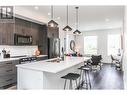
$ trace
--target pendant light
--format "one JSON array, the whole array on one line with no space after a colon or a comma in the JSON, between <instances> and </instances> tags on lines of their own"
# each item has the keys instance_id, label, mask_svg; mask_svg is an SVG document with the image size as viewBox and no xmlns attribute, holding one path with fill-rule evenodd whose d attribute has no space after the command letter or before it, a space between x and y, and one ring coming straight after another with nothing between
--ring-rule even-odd
<instances>
[{"instance_id":1,"label":"pendant light","mask_svg":"<svg viewBox=\"0 0 127 95\"><path fill-rule=\"evenodd\" d=\"M65 31L71 31L72 29L68 24L68 5L67 7L67 11L66 16L67 14L66 18L67 16L67 26L66 26L62 29Z\"/></svg>"},{"instance_id":2,"label":"pendant light","mask_svg":"<svg viewBox=\"0 0 127 95\"><path fill-rule=\"evenodd\" d=\"M53 19L53 6L51 6L51 19L48 23L48 26L51 27L57 27L58 25Z\"/></svg>"},{"instance_id":3,"label":"pendant light","mask_svg":"<svg viewBox=\"0 0 127 95\"><path fill-rule=\"evenodd\" d=\"M75 7L76 11L76 30L72 33L75 34L81 34L81 33L78 29L78 11L79 7Z\"/></svg>"}]
</instances>

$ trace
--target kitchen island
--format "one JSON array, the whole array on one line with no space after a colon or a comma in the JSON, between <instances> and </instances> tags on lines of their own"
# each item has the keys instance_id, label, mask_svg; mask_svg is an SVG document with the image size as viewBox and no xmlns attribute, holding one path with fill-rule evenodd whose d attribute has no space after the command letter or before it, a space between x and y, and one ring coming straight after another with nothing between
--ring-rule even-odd
<instances>
[{"instance_id":1,"label":"kitchen island","mask_svg":"<svg viewBox=\"0 0 127 95\"><path fill-rule=\"evenodd\" d=\"M62 79L60 78L68 73L78 73L80 72L77 68L84 64L84 61L86 61L91 58L87 57L66 57L64 61L59 61L61 62L53 61L57 59L56 58L52 59L48 59L48 60L34 62L27 64L25 64L17 65L17 89L63 89L64 83L64 79Z\"/></svg>"}]
</instances>

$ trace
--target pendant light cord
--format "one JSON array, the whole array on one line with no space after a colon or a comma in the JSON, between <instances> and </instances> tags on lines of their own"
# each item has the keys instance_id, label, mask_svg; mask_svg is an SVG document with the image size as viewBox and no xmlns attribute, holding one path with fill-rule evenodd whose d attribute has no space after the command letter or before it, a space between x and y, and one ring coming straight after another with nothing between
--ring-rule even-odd
<instances>
[{"instance_id":1,"label":"pendant light cord","mask_svg":"<svg viewBox=\"0 0 127 95\"><path fill-rule=\"evenodd\" d=\"M67 26L68 24L68 4L67 6Z\"/></svg>"},{"instance_id":2,"label":"pendant light cord","mask_svg":"<svg viewBox=\"0 0 127 95\"><path fill-rule=\"evenodd\" d=\"M80 7L76 7L76 27L78 31L78 8Z\"/></svg>"},{"instance_id":3,"label":"pendant light cord","mask_svg":"<svg viewBox=\"0 0 127 95\"><path fill-rule=\"evenodd\" d=\"M53 21L53 4L51 7L51 18Z\"/></svg>"}]
</instances>

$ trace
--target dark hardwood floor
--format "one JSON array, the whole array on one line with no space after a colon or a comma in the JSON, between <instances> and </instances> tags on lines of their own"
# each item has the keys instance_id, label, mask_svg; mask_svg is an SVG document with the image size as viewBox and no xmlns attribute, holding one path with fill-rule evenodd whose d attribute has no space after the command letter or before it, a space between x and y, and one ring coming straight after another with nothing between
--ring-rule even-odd
<instances>
[{"instance_id":1,"label":"dark hardwood floor","mask_svg":"<svg viewBox=\"0 0 127 95\"><path fill-rule=\"evenodd\" d=\"M120 90L124 89L123 76L123 72L115 69L115 67L108 64L105 64L103 65L101 70L96 72L90 72L90 76L92 88L90 89L101 90L110 90L108 89L114 90L115 89ZM80 89L86 89L84 88L85 86L84 85L86 84L84 84L82 88Z\"/></svg>"}]
</instances>

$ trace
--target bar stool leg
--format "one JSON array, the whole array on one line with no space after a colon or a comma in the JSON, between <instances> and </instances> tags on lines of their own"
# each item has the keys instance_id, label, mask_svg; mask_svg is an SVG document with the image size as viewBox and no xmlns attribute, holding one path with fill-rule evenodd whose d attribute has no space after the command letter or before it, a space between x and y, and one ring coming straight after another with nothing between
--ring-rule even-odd
<instances>
[{"instance_id":1,"label":"bar stool leg","mask_svg":"<svg viewBox=\"0 0 127 95\"><path fill-rule=\"evenodd\" d=\"M70 80L70 84L69 89L72 89L72 80Z\"/></svg>"},{"instance_id":2,"label":"bar stool leg","mask_svg":"<svg viewBox=\"0 0 127 95\"><path fill-rule=\"evenodd\" d=\"M65 91L67 79L65 79L64 88Z\"/></svg>"},{"instance_id":3,"label":"bar stool leg","mask_svg":"<svg viewBox=\"0 0 127 95\"><path fill-rule=\"evenodd\" d=\"M81 87L81 84L80 83L82 82L81 77L82 79L82 69L80 72L79 84L79 88Z\"/></svg>"},{"instance_id":4,"label":"bar stool leg","mask_svg":"<svg viewBox=\"0 0 127 95\"><path fill-rule=\"evenodd\" d=\"M86 89L88 89L88 84L87 75L87 71L85 69L84 73L85 71L85 79Z\"/></svg>"},{"instance_id":5,"label":"bar stool leg","mask_svg":"<svg viewBox=\"0 0 127 95\"><path fill-rule=\"evenodd\" d=\"M83 69L82 78L82 84L81 82L82 86L84 82L84 73L85 73Z\"/></svg>"},{"instance_id":6,"label":"bar stool leg","mask_svg":"<svg viewBox=\"0 0 127 95\"><path fill-rule=\"evenodd\" d=\"M88 77L90 89L91 89L92 86L91 85L90 74L89 76L90 72L88 70Z\"/></svg>"},{"instance_id":7,"label":"bar stool leg","mask_svg":"<svg viewBox=\"0 0 127 95\"><path fill-rule=\"evenodd\" d=\"M75 80L76 84L76 90L77 88L77 79Z\"/></svg>"}]
</instances>

